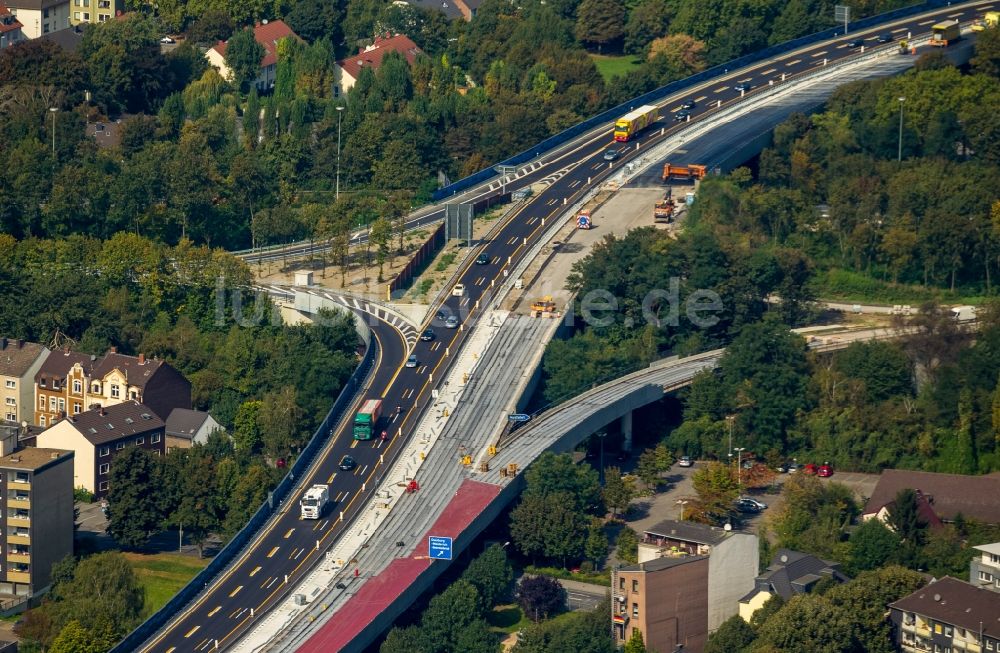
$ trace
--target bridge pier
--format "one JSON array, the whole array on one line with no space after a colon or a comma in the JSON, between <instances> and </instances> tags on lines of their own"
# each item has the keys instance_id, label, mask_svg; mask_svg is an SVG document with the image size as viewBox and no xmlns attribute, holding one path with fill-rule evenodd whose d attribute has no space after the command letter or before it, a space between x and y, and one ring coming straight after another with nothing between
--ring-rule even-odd
<instances>
[{"instance_id":1,"label":"bridge pier","mask_svg":"<svg viewBox=\"0 0 1000 653\"><path fill-rule=\"evenodd\" d=\"M622 436L622 450L626 452L631 452L633 443L633 411L630 410L620 417L620 425Z\"/></svg>"}]
</instances>

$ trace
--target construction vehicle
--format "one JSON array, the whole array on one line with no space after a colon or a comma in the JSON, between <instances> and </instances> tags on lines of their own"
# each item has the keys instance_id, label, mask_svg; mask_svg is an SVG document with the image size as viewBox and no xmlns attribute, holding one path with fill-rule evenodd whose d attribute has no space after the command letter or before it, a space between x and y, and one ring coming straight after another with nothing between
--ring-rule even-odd
<instances>
[{"instance_id":1,"label":"construction vehicle","mask_svg":"<svg viewBox=\"0 0 1000 653\"><path fill-rule=\"evenodd\" d=\"M372 438L375 432L376 426L381 415L382 401L375 399L368 399L362 406L355 417L353 428L353 436L355 440L368 440Z\"/></svg>"},{"instance_id":2,"label":"construction vehicle","mask_svg":"<svg viewBox=\"0 0 1000 653\"><path fill-rule=\"evenodd\" d=\"M533 312L555 312L556 308L556 305L551 296L545 296L532 302L529 309Z\"/></svg>"},{"instance_id":3,"label":"construction vehicle","mask_svg":"<svg viewBox=\"0 0 1000 653\"><path fill-rule=\"evenodd\" d=\"M670 223L673 217L676 207L675 203L669 190L664 198L655 202L653 215L654 219L654 223Z\"/></svg>"},{"instance_id":4,"label":"construction vehicle","mask_svg":"<svg viewBox=\"0 0 1000 653\"><path fill-rule=\"evenodd\" d=\"M319 519L322 515L329 502L329 486L324 484L318 484L308 488L300 500L300 519Z\"/></svg>"},{"instance_id":5,"label":"construction vehicle","mask_svg":"<svg viewBox=\"0 0 1000 653\"><path fill-rule=\"evenodd\" d=\"M903 55L910 54L910 48L909 43L907 39L902 39L898 42L899 50L899 54Z\"/></svg>"},{"instance_id":6,"label":"construction vehicle","mask_svg":"<svg viewBox=\"0 0 1000 653\"><path fill-rule=\"evenodd\" d=\"M984 31L985 29L997 27L1000 22L1000 12L993 11L991 12L986 12L981 19L980 17L974 21L971 28L973 32Z\"/></svg>"},{"instance_id":7,"label":"construction vehicle","mask_svg":"<svg viewBox=\"0 0 1000 653\"><path fill-rule=\"evenodd\" d=\"M576 222L577 228L587 230L591 229L593 225L592 215L590 210L581 210L577 215Z\"/></svg>"},{"instance_id":8,"label":"construction vehicle","mask_svg":"<svg viewBox=\"0 0 1000 653\"><path fill-rule=\"evenodd\" d=\"M656 121L658 111L658 107L650 105L645 105L628 113L616 120L614 128L614 140L618 142L627 142L632 138L640 131Z\"/></svg>"},{"instance_id":9,"label":"construction vehicle","mask_svg":"<svg viewBox=\"0 0 1000 653\"><path fill-rule=\"evenodd\" d=\"M960 23L956 20L947 20L932 26L932 34L930 42L930 46L945 47L955 42L961 38L960 29Z\"/></svg>"},{"instance_id":10,"label":"construction vehicle","mask_svg":"<svg viewBox=\"0 0 1000 653\"><path fill-rule=\"evenodd\" d=\"M689 164L685 167L673 165L667 162L663 167L662 181L666 182L670 180L689 180L691 181L703 179L707 173L707 166L696 164Z\"/></svg>"}]
</instances>

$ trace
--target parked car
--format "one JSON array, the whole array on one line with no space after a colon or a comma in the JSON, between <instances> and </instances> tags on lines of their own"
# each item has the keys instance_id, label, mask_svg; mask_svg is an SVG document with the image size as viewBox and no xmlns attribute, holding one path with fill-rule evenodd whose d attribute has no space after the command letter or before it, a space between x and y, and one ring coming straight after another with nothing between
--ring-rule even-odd
<instances>
[{"instance_id":1,"label":"parked car","mask_svg":"<svg viewBox=\"0 0 1000 653\"><path fill-rule=\"evenodd\" d=\"M793 460L787 464L787 473L794 473L799 471L800 467L797 462L798 461Z\"/></svg>"},{"instance_id":2,"label":"parked car","mask_svg":"<svg viewBox=\"0 0 1000 653\"><path fill-rule=\"evenodd\" d=\"M688 98L681 104L681 108L686 110L693 109L696 105L696 101L692 98Z\"/></svg>"},{"instance_id":3,"label":"parked car","mask_svg":"<svg viewBox=\"0 0 1000 653\"><path fill-rule=\"evenodd\" d=\"M356 462L354 458L349 455L344 455L339 464L339 468L344 471L348 471L356 467Z\"/></svg>"},{"instance_id":4,"label":"parked car","mask_svg":"<svg viewBox=\"0 0 1000 653\"><path fill-rule=\"evenodd\" d=\"M453 296L462 297L465 295L465 288L464 284L459 283L454 286L451 293Z\"/></svg>"},{"instance_id":5,"label":"parked car","mask_svg":"<svg viewBox=\"0 0 1000 653\"><path fill-rule=\"evenodd\" d=\"M446 319L445 324L446 328L451 329L456 329L459 325L459 319L455 316L450 316Z\"/></svg>"},{"instance_id":6,"label":"parked car","mask_svg":"<svg viewBox=\"0 0 1000 653\"><path fill-rule=\"evenodd\" d=\"M418 364L418 360L416 354L411 354L407 359L405 363L405 367L410 368L416 368Z\"/></svg>"},{"instance_id":7,"label":"parked car","mask_svg":"<svg viewBox=\"0 0 1000 653\"><path fill-rule=\"evenodd\" d=\"M754 502L742 499L737 499L735 502L735 506L738 511L742 513L756 514L761 512L762 509Z\"/></svg>"},{"instance_id":8,"label":"parked car","mask_svg":"<svg viewBox=\"0 0 1000 653\"><path fill-rule=\"evenodd\" d=\"M161 38L159 42L162 44L174 44L175 40L169 36L165 36Z\"/></svg>"},{"instance_id":9,"label":"parked car","mask_svg":"<svg viewBox=\"0 0 1000 653\"><path fill-rule=\"evenodd\" d=\"M827 478L832 476L833 474L832 466L828 463L825 463L819 467L816 474L820 477Z\"/></svg>"},{"instance_id":10,"label":"parked car","mask_svg":"<svg viewBox=\"0 0 1000 653\"><path fill-rule=\"evenodd\" d=\"M690 115L690 111L684 109L677 111L674 115L674 120L677 122L683 122L687 121Z\"/></svg>"},{"instance_id":11,"label":"parked car","mask_svg":"<svg viewBox=\"0 0 1000 653\"><path fill-rule=\"evenodd\" d=\"M802 467L802 473L809 475L816 475L818 472L818 466L812 463L808 463Z\"/></svg>"},{"instance_id":12,"label":"parked car","mask_svg":"<svg viewBox=\"0 0 1000 653\"><path fill-rule=\"evenodd\" d=\"M487 253L483 252L484 253L480 253L475 262L476 264L481 265L485 265L490 263L491 259Z\"/></svg>"},{"instance_id":13,"label":"parked car","mask_svg":"<svg viewBox=\"0 0 1000 653\"><path fill-rule=\"evenodd\" d=\"M420 337L420 341L432 341L436 338L434 331L430 328L426 328L422 333Z\"/></svg>"},{"instance_id":14,"label":"parked car","mask_svg":"<svg viewBox=\"0 0 1000 653\"><path fill-rule=\"evenodd\" d=\"M677 464L681 467L693 467L693 459L689 456L685 455L680 457Z\"/></svg>"},{"instance_id":15,"label":"parked car","mask_svg":"<svg viewBox=\"0 0 1000 653\"><path fill-rule=\"evenodd\" d=\"M767 504L759 500L752 497L746 496L740 496L737 501L742 501L754 503L760 510L765 510L768 506Z\"/></svg>"},{"instance_id":16,"label":"parked car","mask_svg":"<svg viewBox=\"0 0 1000 653\"><path fill-rule=\"evenodd\" d=\"M607 161L613 161L620 157L620 150L616 148L610 148L605 151L603 155L603 159Z\"/></svg>"}]
</instances>

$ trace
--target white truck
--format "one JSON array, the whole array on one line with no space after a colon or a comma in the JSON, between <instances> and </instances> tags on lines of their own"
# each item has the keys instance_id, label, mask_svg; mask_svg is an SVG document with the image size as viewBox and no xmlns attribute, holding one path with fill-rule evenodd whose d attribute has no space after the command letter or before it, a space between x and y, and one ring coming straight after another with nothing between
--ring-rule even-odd
<instances>
[{"instance_id":1,"label":"white truck","mask_svg":"<svg viewBox=\"0 0 1000 653\"><path fill-rule=\"evenodd\" d=\"M324 484L317 484L309 488L304 494L300 500L301 519L319 519L322 515L329 501L329 486Z\"/></svg>"}]
</instances>

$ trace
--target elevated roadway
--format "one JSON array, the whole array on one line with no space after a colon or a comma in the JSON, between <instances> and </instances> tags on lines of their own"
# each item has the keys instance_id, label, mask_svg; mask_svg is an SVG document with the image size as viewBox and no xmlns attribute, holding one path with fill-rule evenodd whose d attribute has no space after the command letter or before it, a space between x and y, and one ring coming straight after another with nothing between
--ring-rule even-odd
<instances>
[{"instance_id":1,"label":"elevated roadway","mask_svg":"<svg viewBox=\"0 0 1000 653\"><path fill-rule=\"evenodd\" d=\"M494 301L497 290L515 276L513 272L552 225L563 219L564 210L585 198L592 189L623 170L652 147L696 127L703 120L718 119L744 95L761 98L779 86L817 70L820 66L861 54L836 42L829 42L742 70L684 93L696 94L691 123L675 124L669 120L670 106L681 98L673 98L664 106L667 119L629 144L618 161L604 161L603 152L610 144L610 132L602 129L537 167L529 166L518 175L520 185L547 177L550 186L496 227L490 238L474 251L486 253L488 261L485 265L464 264L454 282L461 291L448 296L440 307L441 316L428 320L438 336L433 340L411 342L394 328L379 335L384 357L367 396L383 398L390 414L384 426L390 437L362 443L351 439L348 419L337 427L325 454L303 483L328 482L338 502L332 517L315 523L299 521L296 507L299 491L292 494L283 512L256 538L245 554L167 627L140 649L165 653L227 649L262 615L278 603L349 526L352 517L373 494L376 479L406 443L422 411L432 404L432 394L461 348L470 329ZM951 7L893 24L892 29L921 33L932 23L947 15L968 19L991 3ZM763 81L779 80L782 74L786 80L745 93L735 90L735 85L747 78ZM345 472L336 465L346 452L358 460L356 469ZM414 367L401 366L405 353L416 357ZM484 194L500 192L498 182L481 189ZM449 329L444 317L455 316L457 327ZM861 36L871 39L887 27L881 27ZM683 366L701 365L700 359L684 362ZM504 392L503 385L493 391Z\"/></svg>"}]
</instances>

